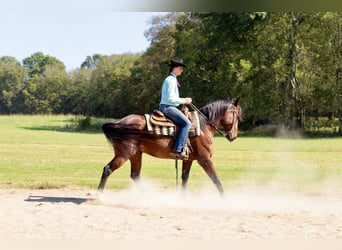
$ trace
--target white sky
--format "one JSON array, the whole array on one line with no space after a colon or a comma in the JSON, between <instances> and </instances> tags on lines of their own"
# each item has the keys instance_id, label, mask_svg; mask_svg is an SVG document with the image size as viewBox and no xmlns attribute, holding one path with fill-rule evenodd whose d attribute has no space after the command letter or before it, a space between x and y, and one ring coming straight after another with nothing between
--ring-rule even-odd
<instances>
[{"instance_id":1,"label":"white sky","mask_svg":"<svg viewBox=\"0 0 342 250\"><path fill-rule=\"evenodd\" d=\"M0 5L0 56L12 56L21 62L25 58L36 52L42 52L47 55L54 56L65 64L67 70L78 68L88 55L92 55L96 53L105 55L120 54L127 52L141 52L146 50L149 44L143 33L149 28L148 22L152 16L166 13L148 12L119 12L111 9L107 2L110 0L61 0L57 1L39 0L1 0Z\"/></svg>"}]
</instances>

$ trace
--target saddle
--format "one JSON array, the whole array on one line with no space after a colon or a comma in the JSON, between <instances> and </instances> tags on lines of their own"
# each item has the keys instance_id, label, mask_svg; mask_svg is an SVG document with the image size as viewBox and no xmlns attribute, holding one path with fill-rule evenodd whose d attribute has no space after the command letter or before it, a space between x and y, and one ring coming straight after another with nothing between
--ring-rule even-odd
<instances>
[{"instance_id":1,"label":"saddle","mask_svg":"<svg viewBox=\"0 0 342 250\"><path fill-rule=\"evenodd\" d=\"M151 113L150 119L151 123L157 126L159 126L172 127L176 125L172 122L173 121L169 119L159 110L153 110L152 115Z\"/></svg>"},{"instance_id":2,"label":"saddle","mask_svg":"<svg viewBox=\"0 0 342 250\"><path fill-rule=\"evenodd\" d=\"M171 120L164 115L160 110L152 110L154 111L150 114L145 114L145 118L147 123L147 130L154 133L158 135L173 136L175 135L177 128L176 124ZM186 113L185 114L189 119L191 122L191 126L189 132L189 137L195 137L200 135L200 126L198 113L195 111Z\"/></svg>"}]
</instances>

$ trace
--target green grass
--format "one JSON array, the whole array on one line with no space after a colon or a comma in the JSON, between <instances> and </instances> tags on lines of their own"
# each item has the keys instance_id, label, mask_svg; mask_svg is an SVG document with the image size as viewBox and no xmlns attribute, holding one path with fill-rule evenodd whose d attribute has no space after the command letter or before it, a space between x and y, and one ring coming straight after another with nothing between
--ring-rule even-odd
<instances>
[{"instance_id":1,"label":"green grass","mask_svg":"<svg viewBox=\"0 0 342 250\"><path fill-rule=\"evenodd\" d=\"M0 188L48 188L79 187L96 188L102 173L103 166L113 158L113 152L102 132L74 132L69 128L75 117L71 116L34 116L17 115L13 116L0 116ZM250 137L240 137L231 144L225 138L215 137L213 159L216 169L225 189L249 187L275 187L283 189L310 189L315 187L341 189L342 185L342 138L306 139L297 139ZM142 178L155 182L165 188L175 188L175 172L174 161L159 159L144 155L143 159ZM109 179L106 188L115 189L121 189L131 185L129 162L115 172ZM202 187L215 189L208 177L195 161L190 174L189 188L198 189Z\"/></svg>"}]
</instances>

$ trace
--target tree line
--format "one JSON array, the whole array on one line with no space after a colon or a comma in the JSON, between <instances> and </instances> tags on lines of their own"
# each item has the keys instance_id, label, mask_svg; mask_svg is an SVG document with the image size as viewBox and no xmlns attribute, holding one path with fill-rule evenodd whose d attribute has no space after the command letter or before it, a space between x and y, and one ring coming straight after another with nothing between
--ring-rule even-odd
<instances>
[{"instance_id":1,"label":"tree line","mask_svg":"<svg viewBox=\"0 0 342 250\"><path fill-rule=\"evenodd\" d=\"M240 97L245 116L245 124L252 126L274 122L283 124L290 129L299 128L303 129L308 118L318 118L323 117L339 119L340 133L342 133L342 13L325 12L313 13L291 12L282 13L254 12L224 13L169 13L151 18L149 29L144 32L151 45L142 53L135 54L105 55L96 54L87 56L77 69L67 73L63 62L54 57L37 52L19 62L12 56L2 56L0 60L0 114L22 113L26 114L49 113L62 114L70 113L90 116L119 118L131 113L146 113L158 107L162 82L168 72L167 64L172 57L181 57L188 66L179 79L182 83L181 96L191 96L195 105L199 107L213 100Z\"/></svg>"}]
</instances>

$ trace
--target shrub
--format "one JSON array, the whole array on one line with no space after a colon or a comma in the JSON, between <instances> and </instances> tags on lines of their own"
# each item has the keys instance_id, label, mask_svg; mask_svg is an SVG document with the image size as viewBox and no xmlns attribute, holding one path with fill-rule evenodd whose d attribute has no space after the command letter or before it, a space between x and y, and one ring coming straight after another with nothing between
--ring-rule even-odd
<instances>
[{"instance_id":1,"label":"shrub","mask_svg":"<svg viewBox=\"0 0 342 250\"><path fill-rule=\"evenodd\" d=\"M87 117L76 117L76 118L72 120L70 127L77 131L95 131L93 130L100 131L101 129L101 127L104 121L104 119L91 117L89 116L85 116Z\"/></svg>"}]
</instances>

